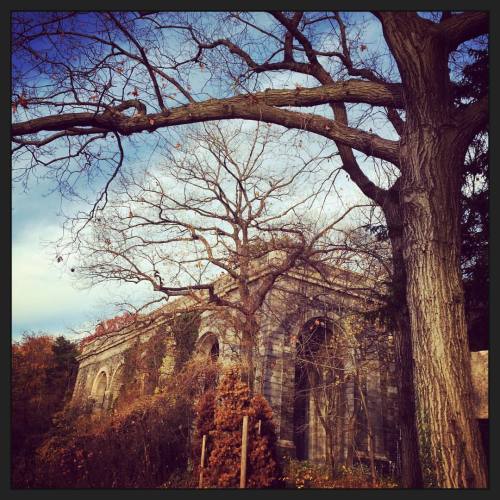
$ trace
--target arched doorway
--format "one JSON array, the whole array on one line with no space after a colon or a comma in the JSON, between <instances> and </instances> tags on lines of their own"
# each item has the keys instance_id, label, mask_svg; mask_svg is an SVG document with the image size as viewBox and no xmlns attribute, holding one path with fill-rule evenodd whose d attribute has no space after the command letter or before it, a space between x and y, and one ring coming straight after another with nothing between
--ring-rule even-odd
<instances>
[{"instance_id":1,"label":"arched doorway","mask_svg":"<svg viewBox=\"0 0 500 500\"><path fill-rule=\"evenodd\" d=\"M317 317L308 321L301 330L298 336L296 346L294 417L294 441L297 458L303 460L325 460L332 465L336 462L336 458L343 450L344 417L346 404L345 383L345 363L346 345L340 329L336 328L331 320L323 317Z\"/></svg>"}]
</instances>

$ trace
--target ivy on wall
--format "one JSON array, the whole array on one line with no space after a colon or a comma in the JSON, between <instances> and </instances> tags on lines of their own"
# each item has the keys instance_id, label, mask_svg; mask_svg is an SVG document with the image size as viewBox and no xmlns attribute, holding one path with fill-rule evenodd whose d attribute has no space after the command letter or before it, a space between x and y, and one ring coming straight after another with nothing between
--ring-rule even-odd
<instances>
[{"instance_id":1,"label":"ivy on wall","mask_svg":"<svg viewBox=\"0 0 500 500\"><path fill-rule=\"evenodd\" d=\"M200 323L200 313L194 312L177 314L169 323L165 323L144 342L138 337L132 346L124 355L124 364L121 390L118 399L118 405L123 405L143 395L151 395L159 391L170 374L180 371L193 353Z\"/></svg>"}]
</instances>

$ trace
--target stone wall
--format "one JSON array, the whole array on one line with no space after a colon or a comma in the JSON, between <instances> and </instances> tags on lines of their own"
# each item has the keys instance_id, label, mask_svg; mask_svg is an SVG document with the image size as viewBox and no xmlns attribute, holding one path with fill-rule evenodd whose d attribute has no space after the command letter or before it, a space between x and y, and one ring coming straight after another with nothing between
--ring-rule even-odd
<instances>
[{"instance_id":1,"label":"stone wall","mask_svg":"<svg viewBox=\"0 0 500 500\"><path fill-rule=\"evenodd\" d=\"M255 349L255 389L264 395L272 407L281 451L293 456L297 454L299 443L305 458L320 462L325 460L325 429L315 408L313 388L307 392L303 409L298 403L300 396L297 377L297 346L305 327L316 321L323 321L334 329L348 316L360 316L375 306L370 299L350 275L339 273L337 281L333 280L327 286L318 276L305 273L292 273L278 280L262 306L259 318L260 332ZM339 414L335 432L335 455L338 462L348 464L357 459L367 459L367 419L360 401L360 391L364 389L375 443L375 457L379 461L389 464L398 461L399 437L397 429L397 390L391 332L366 324L366 338L375 339L378 347L362 359L364 376L344 381L339 397ZM168 337L168 322L161 314L189 304L189 299L181 299L158 311L148 325L139 328L133 325L120 333L96 339L85 346L79 358L80 364L72 401L75 407L91 407L95 412L111 408L121 389L121 377L125 355L138 341L144 343L155 333L162 332ZM217 354L223 365L238 362L240 353L238 336L218 312L208 311L202 314L196 349L199 355L206 356ZM472 361L478 396L478 414L487 416L487 388L484 384L487 357L480 353L473 353ZM218 282L219 292L222 288L228 300L238 300L235 288L226 276ZM166 373L174 367L174 343L170 340L162 368ZM343 368L348 371L350 357L346 350Z\"/></svg>"}]
</instances>

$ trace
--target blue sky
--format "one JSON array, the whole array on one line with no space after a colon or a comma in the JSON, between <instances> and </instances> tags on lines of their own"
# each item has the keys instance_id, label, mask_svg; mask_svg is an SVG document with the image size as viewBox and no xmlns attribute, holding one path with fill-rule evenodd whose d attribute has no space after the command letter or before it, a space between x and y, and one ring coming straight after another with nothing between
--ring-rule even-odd
<instances>
[{"instance_id":1,"label":"blue sky","mask_svg":"<svg viewBox=\"0 0 500 500\"><path fill-rule=\"evenodd\" d=\"M122 296L133 294L132 287L102 286L89 290L84 290L78 287L67 268L55 262L53 247L47 243L60 237L63 218L59 216L60 200L57 193L46 196L49 186L42 184L31 186L28 192L23 192L17 184L13 186L12 209L12 336L15 341L26 331L43 332L73 336L71 329L88 328L99 319L114 315L117 309L110 303Z\"/></svg>"},{"instance_id":2,"label":"blue sky","mask_svg":"<svg viewBox=\"0 0 500 500\"><path fill-rule=\"evenodd\" d=\"M72 214L81 206L74 202L61 202L60 195L56 192L49 194L54 183L32 179L25 193L20 184L14 184L12 202L12 264L13 278L12 301L12 336L15 341L26 331L36 332L41 331L53 334L64 334L72 336L71 329L91 329L99 319L112 317L120 310L112 303L131 300L137 303L151 293L146 288L131 284L119 286L115 283L108 285L100 285L90 289L83 289L66 266L56 263L53 245L48 244L60 236L63 219L61 208ZM379 24L374 18L364 33L364 41L376 51L380 48L381 32ZM149 155L146 147L135 149L127 148L128 167L136 168L148 162ZM197 74L192 82L193 88L202 89L206 75ZM284 84L283 75L272 74L273 87ZM351 191L356 196L357 190L351 182L344 182L344 193ZM93 188L85 188L85 193L92 197L98 192L95 184ZM300 81L298 77L286 80L286 86L289 87ZM392 138L389 132L379 130L382 135ZM265 21L267 15L259 14L260 21ZM307 140L314 140L312 135L307 135ZM16 119L25 119L21 113ZM363 124L366 128L375 125ZM313 85L318 83L308 82Z\"/></svg>"}]
</instances>

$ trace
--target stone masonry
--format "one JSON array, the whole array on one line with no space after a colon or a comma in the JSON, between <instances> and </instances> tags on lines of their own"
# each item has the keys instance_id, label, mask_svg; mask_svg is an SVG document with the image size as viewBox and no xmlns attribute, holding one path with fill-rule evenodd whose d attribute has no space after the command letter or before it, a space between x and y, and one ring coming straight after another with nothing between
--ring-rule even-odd
<instances>
[{"instance_id":1,"label":"stone masonry","mask_svg":"<svg viewBox=\"0 0 500 500\"><path fill-rule=\"evenodd\" d=\"M376 307L366 289L378 285L349 272L331 269L328 285L317 272L295 270L280 278L267 297L260 314L260 332L254 354L256 368L254 388L265 396L273 409L279 445L283 453L318 462L324 461L326 456L325 411L328 402L316 403L321 400L320 389L298 379L305 373L299 362L299 347L306 333L320 331L331 337L346 316L363 318L363 313ZM361 358L354 358L351 351L344 349L339 360L345 373L354 373L352 360L363 364L363 376L344 378L335 408L334 450L337 463L350 463L368 458L368 415L372 430L375 460L381 464L396 467L398 462L399 438L397 427L397 390L391 333L364 321L358 345L376 345L365 351ZM120 391L125 353L137 342L146 342L154 332L167 331L165 313L180 310L189 305L191 299L182 297L149 315L144 327L131 326L118 333L95 339L84 346L78 359L79 369L72 401L72 406L102 411L111 408ZM217 355L222 364L239 361L239 338L214 311L203 312L196 347L199 356ZM225 276L216 281L219 293L237 300L237 292L233 283ZM173 368L174 344L170 337L164 366ZM482 395L478 396L478 411L483 419L487 412L483 382ZM478 373L484 373L484 368L475 370L475 380L485 380ZM366 408L361 405L360 390L364 392ZM261 270L256 269L254 280L259 280ZM474 358L485 359L475 353Z\"/></svg>"}]
</instances>

